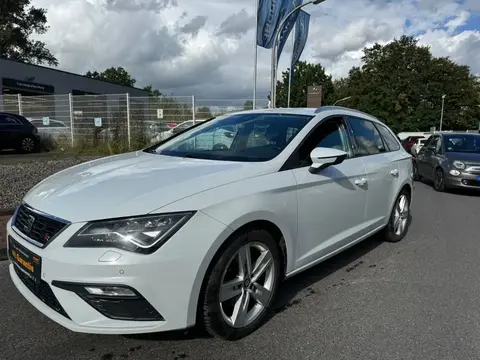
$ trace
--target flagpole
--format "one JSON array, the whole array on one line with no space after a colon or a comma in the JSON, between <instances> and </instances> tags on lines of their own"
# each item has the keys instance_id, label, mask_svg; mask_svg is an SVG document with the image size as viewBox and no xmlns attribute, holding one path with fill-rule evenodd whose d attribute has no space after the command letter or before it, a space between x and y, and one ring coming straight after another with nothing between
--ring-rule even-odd
<instances>
[{"instance_id":1,"label":"flagpole","mask_svg":"<svg viewBox=\"0 0 480 360\"><path fill-rule=\"evenodd\" d=\"M292 55L291 57L289 74L288 89L287 108L290 108L291 90L291 86L292 72L295 70L291 68L293 66L292 62L294 54L295 34L295 32L297 24L295 24L293 29L292 30Z\"/></svg>"},{"instance_id":2,"label":"flagpole","mask_svg":"<svg viewBox=\"0 0 480 360\"><path fill-rule=\"evenodd\" d=\"M258 13L259 1L261 0L255 0L256 4L255 9L255 20L254 41L254 64L253 85L253 102L252 100L253 105L253 109L256 109L256 96L257 80L257 76L258 54L257 38L258 34Z\"/></svg>"}]
</instances>

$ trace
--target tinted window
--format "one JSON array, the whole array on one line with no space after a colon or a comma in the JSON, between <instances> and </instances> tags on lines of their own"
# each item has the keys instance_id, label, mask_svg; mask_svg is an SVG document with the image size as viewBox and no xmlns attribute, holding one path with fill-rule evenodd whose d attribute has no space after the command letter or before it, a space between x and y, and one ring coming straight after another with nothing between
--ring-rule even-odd
<instances>
[{"instance_id":1,"label":"tinted window","mask_svg":"<svg viewBox=\"0 0 480 360\"><path fill-rule=\"evenodd\" d=\"M383 125L379 124L375 124L378 130L383 138L387 146L390 151L396 151L400 149L400 145L393 134L390 132L388 128Z\"/></svg>"},{"instance_id":2,"label":"tinted window","mask_svg":"<svg viewBox=\"0 0 480 360\"><path fill-rule=\"evenodd\" d=\"M158 146L145 150L163 155L217 160L240 161L268 161L280 154L300 130L311 120L313 116L289 114L254 113L244 113L221 116L200 125Z\"/></svg>"},{"instance_id":3,"label":"tinted window","mask_svg":"<svg viewBox=\"0 0 480 360\"><path fill-rule=\"evenodd\" d=\"M21 122L18 120L10 116L4 115L0 115L0 124L5 125L21 125Z\"/></svg>"},{"instance_id":4,"label":"tinted window","mask_svg":"<svg viewBox=\"0 0 480 360\"><path fill-rule=\"evenodd\" d=\"M331 148L345 151L346 153L348 150L345 134L341 128L339 123L332 121L322 125L322 130L320 138L318 143L316 147L320 147Z\"/></svg>"},{"instance_id":5,"label":"tinted window","mask_svg":"<svg viewBox=\"0 0 480 360\"><path fill-rule=\"evenodd\" d=\"M372 155L381 153L386 151L386 150L381 137L378 131L372 122L365 120L351 117L350 122L356 147L356 154L359 156Z\"/></svg>"},{"instance_id":6,"label":"tinted window","mask_svg":"<svg viewBox=\"0 0 480 360\"><path fill-rule=\"evenodd\" d=\"M351 156L351 152L348 143L348 139L344 125L343 118L332 118L323 122L308 136L300 147L298 153L298 158L291 160L287 167L293 168L311 165L310 153L314 148L319 147L333 148L345 151Z\"/></svg>"},{"instance_id":7,"label":"tinted window","mask_svg":"<svg viewBox=\"0 0 480 360\"><path fill-rule=\"evenodd\" d=\"M480 135L470 134L458 134L456 135L450 135L444 136L445 144L445 148L446 152L480 153Z\"/></svg>"}]
</instances>

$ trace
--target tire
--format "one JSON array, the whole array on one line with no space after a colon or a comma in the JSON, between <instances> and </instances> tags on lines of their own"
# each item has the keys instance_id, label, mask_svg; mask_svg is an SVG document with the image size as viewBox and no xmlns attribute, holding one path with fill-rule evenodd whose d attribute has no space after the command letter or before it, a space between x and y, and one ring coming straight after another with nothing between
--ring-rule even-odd
<instances>
[{"instance_id":1,"label":"tire","mask_svg":"<svg viewBox=\"0 0 480 360\"><path fill-rule=\"evenodd\" d=\"M413 180L416 181L421 181L422 179L418 172L418 166L416 162L416 161L413 160Z\"/></svg>"},{"instance_id":2,"label":"tire","mask_svg":"<svg viewBox=\"0 0 480 360\"><path fill-rule=\"evenodd\" d=\"M37 150L38 148L38 141L34 138L30 136L24 136L18 145L18 151L22 153L31 153Z\"/></svg>"},{"instance_id":3,"label":"tire","mask_svg":"<svg viewBox=\"0 0 480 360\"><path fill-rule=\"evenodd\" d=\"M442 169L441 168L437 168L435 171L434 183L433 186L436 191L440 192L444 192L445 190L445 186L444 173Z\"/></svg>"},{"instance_id":4,"label":"tire","mask_svg":"<svg viewBox=\"0 0 480 360\"><path fill-rule=\"evenodd\" d=\"M384 235L385 241L395 243L401 241L406 235L408 231L411 221L410 206L410 202L411 198L409 192L405 189L403 189L398 196L396 200L390 216L389 221L387 225L384 230ZM403 229L399 227L402 225ZM407 203L403 203L404 200Z\"/></svg>"},{"instance_id":5,"label":"tire","mask_svg":"<svg viewBox=\"0 0 480 360\"><path fill-rule=\"evenodd\" d=\"M242 338L256 330L262 323L271 310L281 280L282 266L282 255L278 245L274 238L269 232L259 229L253 229L237 234L229 241L229 245L217 259L215 264L207 276L203 292L203 300L200 304L200 314L203 318L203 323L208 334L228 340L234 340ZM239 258L246 259L249 252L252 276L243 276L239 263ZM235 316L235 306L246 305L247 312L238 312L239 316ZM220 292L222 284L231 284L230 291ZM270 260L267 266L263 267L257 264L265 264L258 260L263 256L263 260ZM261 293L257 284L261 284L264 290L270 290L270 292ZM255 268L264 270L255 272ZM221 303L221 296L226 299ZM247 269L244 265L243 269Z\"/></svg>"}]
</instances>

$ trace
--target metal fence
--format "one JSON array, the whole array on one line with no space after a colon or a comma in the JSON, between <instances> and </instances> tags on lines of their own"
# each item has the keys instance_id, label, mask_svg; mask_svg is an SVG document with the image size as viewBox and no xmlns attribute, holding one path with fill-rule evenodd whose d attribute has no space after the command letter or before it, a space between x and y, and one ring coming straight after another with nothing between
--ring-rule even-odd
<instances>
[{"instance_id":1,"label":"metal fence","mask_svg":"<svg viewBox=\"0 0 480 360\"><path fill-rule=\"evenodd\" d=\"M248 99L197 99L193 96L136 97L125 94L84 95L62 94L58 95L38 96L5 95L0 96L0 111L16 113L23 115L36 125L43 140L50 141L56 146L64 147L82 147L89 148L101 145L116 146L124 149L139 148L157 140L160 133L165 131L175 124L179 124L188 120L199 120L230 112L252 109L252 101ZM257 100L257 108L267 108L268 100Z\"/></svg>"}]
</instances>

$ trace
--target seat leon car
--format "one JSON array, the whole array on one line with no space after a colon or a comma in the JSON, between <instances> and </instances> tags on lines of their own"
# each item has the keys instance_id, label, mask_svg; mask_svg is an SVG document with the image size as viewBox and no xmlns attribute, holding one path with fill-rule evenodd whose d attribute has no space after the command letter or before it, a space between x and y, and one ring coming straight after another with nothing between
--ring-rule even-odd
<instances>
[{"instance_id":1,"label":"seat leon car","mask_svg":"<svg viewBox=\"0 0 480 360\"><path fill-rule=\"evenodd\" d=\"M157 332L191 327L200 324L211 334L226 339L241 338L258 328L273 306L273 301L283 279L291 277L378 232L391 242L400 241L408 232L412 194L412 159L389 128L371 115L338 107L322 107L318 109L272 109L248 111L220 116L189 128L150 148L95 160L66 169L42 181L27 193L7 226L11 278L17 289L42 313L70 330L83 333L122 334Z\"/></svg>"}]
</instances>

